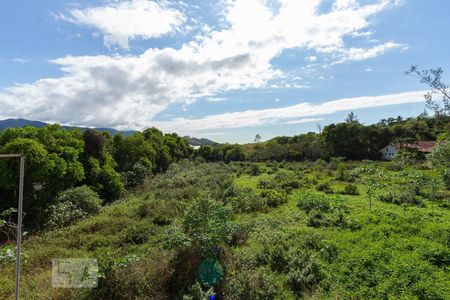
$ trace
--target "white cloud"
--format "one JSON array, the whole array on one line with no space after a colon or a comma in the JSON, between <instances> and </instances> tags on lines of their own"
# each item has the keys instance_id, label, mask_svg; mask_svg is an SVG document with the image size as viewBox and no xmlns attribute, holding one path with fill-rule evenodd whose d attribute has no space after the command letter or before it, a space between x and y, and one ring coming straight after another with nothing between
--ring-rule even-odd
<instances>
[{"instance_id":1,"label":"white cloud","mask_svg":"<svg viewBox=\"0 0 450 300\"><path fill-rule=\"evenodd\" d=\"M405 45L393 42L388 42L383 44L368 48L356 48L342 49L336 52L339 59L331 64L338 64L350 61L360 61L370 59L381 55L391 50L401 48L405 48Z\"/></svg>"},{"instance_id":2,"label":"white cloud","mask_svg":"<svg viewBox=\"0 0 450 300\"><path fill-rule=\"evenodd\" d=\"M308 117L328 115L341 111L349 111L353 110L393 105L425 102L423 96L426 91L415 91L379 96L368 96L352 98L347 98L326 102L319 104L301 103L287 107L255 110L251 110L213 115L197 119L175 118L169 121L157 122L151 124L166 131L173 131L188 134L192 131L199 132L199 131L219 129L227 129L275 124L281 121L291 124L319 121L323 119L313 118ZM304 118L299 120L294 120L297 118Z\"/></svg>"},{"instance_id":3,"label":"white cloud","mask_svg":"<svg viewBox=\"0 0 450 300\"><path fill-rule=\"evenodd\" d=\"M104 42L108 47L117 46L124 48L128 48L128 41L134 39L146 39L157 38L163 35L177 30L185 21L185 16L179 11L175 9L167 7L164 1L159 3L154 1L142 0L132 0L130 1L110 2L104 6L93 7L85 9L74 9L70 11L70 15L60 17L63 19L78 25L83 25L93 27L100 31L104 36Z\"/></svg>"},{"instance_id":4,"label":"white cloud","mask_svg":"<svg viewBox=\"0 0 450 300\"><path fill-rule=\"evenodd\" d=\"M308 56L304 59L308 62L313 62L317 61L317 57L315 56Z\"/></svg>"},{"instance_id":5,"label":"white cloud","mask_svg":"<svg viewBox=\"0 0 450 300\"><path fill-rule=\"evenodd\" d=\"M24 64L30 61L28 59L20 58L16 58L12 60L14 61L12 62L15 62L20 64Z\"/></svg>"},{"instance_id":6,"label":"white cloud","mask_svg":"<svg viewBox=\"0 0 450 300\"><path fill-rule=\"evenodd\" d=\"M370 67L369 67L365 69L365 72L371 72L374 70Z\"/></svg>"},{"instance_id":7,"label":"white cloud","mask_svg":"<svg viewBox=\"0 0 450 300\"><path fill-rule=\"evenodd\" d=\"M395 42L377 45L369 49L348 47L344 40L347 36L365 29L370 25L369 18L392 5L394 0L378 0L375 4L361 5L354 1L339 1L329 12L319 13L320 0L278 0L279 8L276 12L265 5L263 0L227 0L224 14L226 26L221 29L202 30L199 38L185 43L179 48L152 48L139 55L93 56L64 57L51 61L60 67L63 73L62 77L41 79L31 83L12 86L0 91L1 117L22 117L46 121L55 119L64 124L98 126L109 126L120 129L141 129L152 124L151 119L172 104L186 105L202 97L212 98L226 91L265 87L302 88L308 86L297 81L286 82L287 74L271 65L271 61L286 49L301 48L322 53L337 58L339 62L372 58L398 46ZM96 27L104 33L107 41L126 46L129 39L156 37L174 30L183 22L184 18L178 11L152 1L109 2L108 6L72 10L70 20L79 24ZM260 120L257 114L256 119L245 121L266 123L266 119ZM198 124L188 120L187 126ZM177 126L173 128L185 130L185 126ZM236 120L236 124L241 124L241 120Z\"/></svg>"},{"instance_id":8,"label":"white cloud","mask_svg":"<svg viewBox=\"0 0 450 300\"><path fill-rule=\"evenodd\" d=\"M227 100L227 98L223 97L209 97L205 100L208 102L222 102Z\"/></svg>"},{"instance_id":9,"label":"white cloud","mask_svg":"<svg viewBox=\"0 0 450 300\"><path fill-rule=\"evenodd\" d=\"M350 36L355 37L369 37L373 35L374 33L371 31L358 31L351 33Z\"/></svg>"},{"instance_id":10,"label":"white cloud","mask_svg":"<svg viewBox=\"0 0 450 300\"><path fill-rule=\"evenodd\" d=\"M286 124L300 124L307 123L316 122L324 120L323 118L301 118L303 119L293 120L286 122Z\"/></svg>"}]
</instances>

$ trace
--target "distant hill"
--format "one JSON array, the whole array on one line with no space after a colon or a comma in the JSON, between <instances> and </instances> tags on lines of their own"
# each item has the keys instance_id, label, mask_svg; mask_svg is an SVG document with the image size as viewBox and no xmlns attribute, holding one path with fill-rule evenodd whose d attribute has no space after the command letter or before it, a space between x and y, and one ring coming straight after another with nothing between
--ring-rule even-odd
<instances>
[{"instance_id":1,"label":"distant hill","mask_svg":"<svg viewBox=\"0 0 450 300\"><path fill-rule=\"evenodd\" d=\"M6 119L4 120L0 120L0 131L4 130L8 128L28 126L31 126L39 128L50 124L48 123L38 121L34 121L25 119ZM112 135L114 135L120 132L121 132L126 136L133 134L136 131L120 131L110 128L92 128L100 131L104 131L108 132ZM91 128L86 127L64 126L61 127L68 129L73 129L75 128L84 131Z\"/></svg>"},{"instance_id":2,"label":"distant hill","mask_svg":"<svg viewBox=\"0 0 450 300\"><path fill-rule=\"evenodd\" d=\"M186 136L184 138L188 141L191 146L211 145L215 145L219 143L210 140L206 138L198 138Z\"/></svg>"},{"instance_id":3,"label":"distant hill","mask_svg":"<svg viewBox=\"0 0 450 300\"><path fill-rule=\"evenodd\" d=\"M4 130L8 128L28 126L31 126L39 128L50 124L39 121L35 121L24 119L18 119L10 119L0 120L0 131ZM198 138L186 136L184 138L188 141L191 146L211 145L215 145L219 143L217 143L208 139L204 138ZM105 131L113 135L117 134L121 132L126 136L131 135L137 131L120 131L110 128L92 128L99 131ZM64 128L69 129L73 129L75 128L84 131L91 128L85 127L81 127L61 126Z\"/></svg>"},{"instance_id":4,"label":"distant hill","mask_svg":"<svg viewBox=\"0 0 450 300\"><path fill-rule=\"evenodd\" d=\"M29 125L35 127L39 127L37 128L43 127L47 125L48 124L43 122L37 121L32 121L24 119L7 119L5 120L0 120L0 131L8 128L17 127L21 127Z\"/></svg>"}]
</instances>

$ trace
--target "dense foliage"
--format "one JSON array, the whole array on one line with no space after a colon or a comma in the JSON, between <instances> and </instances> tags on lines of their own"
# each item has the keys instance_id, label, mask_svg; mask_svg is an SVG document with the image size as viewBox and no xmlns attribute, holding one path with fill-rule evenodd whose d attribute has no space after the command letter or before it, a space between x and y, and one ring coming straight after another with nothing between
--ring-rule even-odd
<instances>
[{"instance_id":1,"label":"dense foliage","mask_svg":"<svg viewBox=\"0 0 450 300\"><path fill-rule=\"evenodd\" d=\"M97 211L91 203L98 203L93 192L83 186L58 195L59 202L95 210L72 225L26 238L23 246L26 259L23 265L23 297L27 299L43 298L70 299L206 299L213 294L226 299L336 299L446 299L449 294L450 232L449 191L445 188L439 170L430 168L425 164L399 166L394 162L344 162L337 158L329 163L322 161L315 162L257 163L203 163L184 161L170 165L166 172L147 179L134 193ZM52 289L49 273L52 257L96 257L99 261L100 273L99 286L95 289ZM14 261L11 245L0 248L0 298L8 298L14 291ZM89 195L89 206L76 200L83 194Z\"/></svg>"},{"instance_id":2,"label":"dense foliage","mask_svg":"<svg viewBox=\"0 0 450 300\"><path fill-rule=\"evenodd\" d=\"M186 140L174 134L165 134L154 128L125 137L119 134L112 138L108 133L88 130L83 133L78 130L65 130L57 125L51 125L41 128L29 127L7 129L0 133L0 153L18 153L26 155L26 172L24 204L28 226L38 227L48 222L51 217L51 211L70 212L74 203L56 195L70 188L86 185L99 195L106 202L111 202L120 198L126 189L131 189L143 183L146 176L158 172L166 170L170 164L184 158L189 158L193 150L188 144ZM1 159L0 167L0 212L16 206L18 178L18 161L13 159ZM75 210L74 215L78 218L83 214Z\"/></svg>"}]
</instances>

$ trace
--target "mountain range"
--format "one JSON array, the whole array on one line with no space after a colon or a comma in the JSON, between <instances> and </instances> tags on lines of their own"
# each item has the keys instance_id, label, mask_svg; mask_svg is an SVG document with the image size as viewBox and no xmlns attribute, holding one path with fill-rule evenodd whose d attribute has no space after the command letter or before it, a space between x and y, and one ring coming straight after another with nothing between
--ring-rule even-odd
<instances>
[{"instance_id":1,"label":"mountain range","mask_svg":"<svg viewBox=\"0 0 450 300\"><path fill-rule=\"evenodd\" d=\"M39 127L37 128L43 127L50 124L43 122L39 121L35 121L24 119L18 118L20 119L15 119L9 118L11 119L0 120L0 131L4 130L8 128L28 126ZM204 138L198 138L186 136L184 138L188 141L191 146L212 145L217 144L217 143L208 139ZM121 132L125 136L131 135L136 132L132 130L124 131L120 131L110 128L92 128L99 131L105 131L113 135L117 134ZM75 128L84 131L91 128L87 127L65 126L61 126L67 129L71 129Z\"/></svg>"}]
</instances>

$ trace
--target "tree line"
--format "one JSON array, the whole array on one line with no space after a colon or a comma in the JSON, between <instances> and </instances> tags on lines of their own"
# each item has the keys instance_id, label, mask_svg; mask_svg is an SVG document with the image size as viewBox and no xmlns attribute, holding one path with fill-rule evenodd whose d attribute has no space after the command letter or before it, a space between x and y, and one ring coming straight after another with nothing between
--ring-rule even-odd
<instances>
[{"instance_id":1,"label":"tree line","mask_svg":"<svg viewBox=\"0 0 450 300\"><path fill-rule=\"evenodd\" d=\"M51 125L41 128L28 126L20 128L10 128L0 133L0 153L18 153L26 155L26 172L24 204L27 222L33 227L38 228L47 220L47 209L56 203L58 194L71 188L85 185L98 194L105 204L119 199L125 191L141 184L149 174L166 171L170 164L184 158L192 157L193 150L185 139L175 134L165 134L155 128L150 128L126 137L119 133L113 137L109 133L92 130L82 131L75 129L65 130L58 125ZM16 206L18 183L18 161L13 159L1 159L0 164L0 212Z\"/></svg>"},{"instance_id":2,"label":"tree line","mask_svg":"<svg viewBox=\"0 0 450 300\"><path fill-rule=\"evenodd\" d=\"M450 137L450 116L431 117L424 113L414 118L404 118L400 117L384 119L377 124L367 125L362 124L352 112L344 122L325 126L321 132L317 133L311 132L290 137L286 136L277 137L265 142L242 145L234 144L226 144L213 146L203 145L194 153L197 158L207 161L225 161L223 162L246 160L253 161L282 160L293 161L314 160L321 159L328 160L333 157L343 157L350 160L371 159L378 159L380 155L379 150L385 146L398 142L410 142L430 140L444 140Z\"/></svg>"}]
</instances>

